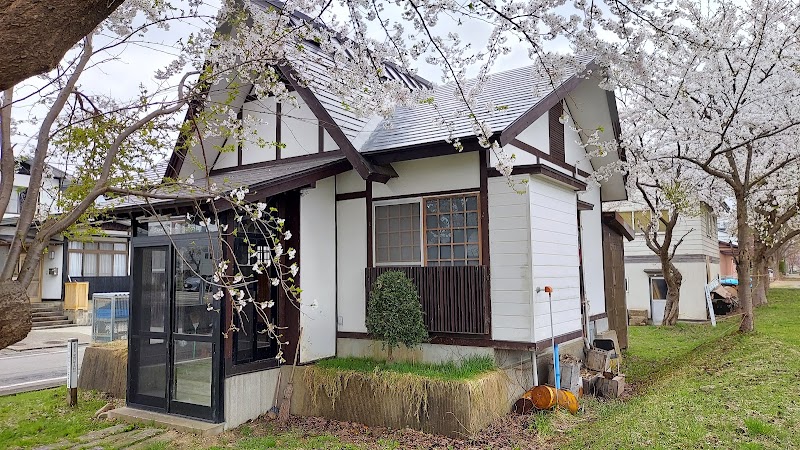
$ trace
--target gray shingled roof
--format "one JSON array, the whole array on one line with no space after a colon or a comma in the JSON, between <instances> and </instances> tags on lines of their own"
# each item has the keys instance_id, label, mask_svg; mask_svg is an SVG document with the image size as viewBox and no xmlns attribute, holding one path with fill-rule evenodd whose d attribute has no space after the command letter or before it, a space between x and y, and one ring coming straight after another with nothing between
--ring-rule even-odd
<instances>
[{"instance_id":1,"label":"gray shingled roof","mask_svg":"<svg viewBox=\"0 0 800 450\"><path fill-rule=\"evenodd\" d=\"M440 117L453 125L452 137L464 138L475 135L473 128L473 120L468 116L465 104L456 97L456 83L449 83L434 89L434 104L421 104L411 108L398 108L392 118L383 121L360 149L361 153L366 153L437 142L443 142L451 135L447 128L439 123ZM555 90L554 85L559 86L568 80L575 72L570 73L554 83L547 77L537 74L531 65L494 74L485 84L482 91L477 96L478 109L474 110L479 120L485 120L494 132L500 132L533 107L547 95ZM468 89L474 85L474 79L464 85ZM491 103L496 109L490 113L487 107Z\"/></svg>"},{"instance_id":2,"label":"gray shingled roof","mask_svg":"<svg viewBox=\"0 0 800 450\"><path fill-rule=\"evenodd\" d=\"M251 188L255 186L266 187L301 175L310 171L347 160L340 151L333 151L312 159L302 158L294 160L288 159L280 163L268 166L254 166L212 175L207 178L196 179L194 184L197 188L182 188L177 191L173 188L160 188L153 192L164 194L176 197L176 199L151 199L149 203L153 205L173 203L177 199L184 199L188 200L207 197L206 191L198 189L215 183L222 192L229 192L240 187L247 186ZM108 201L116 209L124 209L146 204L141 198L126 197Z\"/></svg>"}]
</instances>

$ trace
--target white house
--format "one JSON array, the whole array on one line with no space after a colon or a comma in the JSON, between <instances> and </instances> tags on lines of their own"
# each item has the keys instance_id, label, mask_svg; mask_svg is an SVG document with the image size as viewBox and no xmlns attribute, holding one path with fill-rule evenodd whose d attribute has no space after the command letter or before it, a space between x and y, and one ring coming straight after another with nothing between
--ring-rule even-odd
<instances>
[{"instance_id":1,"label":"white house","mask_svg":"<svg viewBox=\"0 0 800 450\"><path fill-rule=\"evenodd\" d=\"M701 214L696 216L680 216L674 231L675 241L685 236L676 253L673 262L684 277L680 291L679 320L703 321L708 319L704 286L712 279L720 275L720 253L716 217L709 206L703 205ZM625 243L625 267L628 309L648 311L648 317L656 323L660 323L663 318L667 290L658 256L648 248L641 230L650 220L646 208L631 202L622 202L609 209L616 211L636 231L636 239Z\"/></svg>"},{"instance_id":2,"label":"white house","mask_svg":"<svg viewBox=\"0 0 800 450\"><path fill-rule=\"evenodd\" d=\"M63 242L59 239L53 239L47 249L47 254L42 257L38 268L28 289L28 294L32 303L40 303L44 301L61 301L63 292L62 280L63 250ZM0 222L0 264L5 264L9 247L13 239L20 214L20 210L26 195L30 177L30 164L26 161L17 161L12 196ZM59 212L56 200L65 180L65 174L60 170L50 167L47 175L42 178L42 188L39 195L36 215L37 219ZM24 253L20 259L19 265L24 258Z\"/></svg>"},{"instance_id":3,"label":"white house","mask_svg":"<svg viewBox=\"0 0 800 450\"><path fill-rule=\"evenodd\" d=\"M290 305L285 293L259 278L258 302L275 299L274 318L288 336L286 355L294 355L298 339L301 365L332 356L373 355L380 350L365 329L367 286L380 272L394 268L408 273L418 287L431 339L415 357L434 361L476 353L493 355L501 365L521 367L528 388L543 367L552 343L582 353L584 339L609 328L609 321L626 328L622 265L622 236L627 228L618 215L602 215L602 202L626 199L623 179L618 175L596 187L587 180L593 167L618 158L615 154L592 160L578 141L587 139L559 120L566 106L572 118L587 128L603 130L603 139L615 139L619 131L614 94L600 89L596 78L575 74L550 88L527 67L493 75L480 95L498 105L508 105L488 118L495 132L494 139L518 157L513 176L516 191L496 169L493 156L477 143L467 118L457 124L455 133L465 145L461 153L444 141L448 133L434 125L430 104L397 111L390 128L378 117L357 118L338 98L319 89L330 72L323 63L315 65L317 85L293 87L299 106L292 109L269 98L256 99L242 93L236 100L244 117L251 115L264 119L258 134L286 145L278 150L243 143L235 152L217 153L224 144L218 137L172 155L166 177L193 177L199 185L209 180L227 188L250 187L249 200L265 201L276 207L293 235L288 245L298 249L300 272L295 278L307 300L299 310ZM209 240L186 218L192 199L176 201L152 200L158 214L172 217L168 231L134 203L120 204L116 215L132 219L132 293L127 404L132 407L188 416L233 427L270 409L277 380L276 345L257 331L265 325L259 322L238 324L251 332L221 334L231 317L207 311L208 296L201 277L211 274ZM425 80L404 75L387 64L386 75L415 89L430 85ZM451 84L434 89L438 108L455 108ZM228 94L216 85L209 92L210 101ZM236 252L246 249L232 236L228 246ZM214 161L209 174L194 162ZM544 289L552 287L552 303ZM289 68L280 67L290 81ZM608 304L617 314L610 318Z\"/></svg>"}]
</instances>

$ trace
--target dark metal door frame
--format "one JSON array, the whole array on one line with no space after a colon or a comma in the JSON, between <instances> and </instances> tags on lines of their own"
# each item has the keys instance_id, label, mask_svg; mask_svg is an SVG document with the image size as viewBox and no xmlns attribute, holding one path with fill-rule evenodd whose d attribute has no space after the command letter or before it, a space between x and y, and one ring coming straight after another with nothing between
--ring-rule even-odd
<instances>
[{"instance_id":1,"label":"dark metal door frame","mask_svg":"<svg viewBox=\"0 0 800 450\"><path fill-rule=\"evenodd\" d=\"M128 365L128 403L140 407L170 414L175 414L217 423L223 421L223 390L221 372L222 362L221 315L214 321L211 335L182 334L175 331L175 317L176 299L174 282L175 276L176 249L182 244L210 239L204 232L183 235L135 237L131 239L132 257L131 291L132 299L131 309L132 313L129 317L129 350L133 342L158 334L154 339L164 339L166 343L167 372L166 377L166 390L164 399L145 396L135 393L139 381L135 372L137 352L129 352ZM173 399L173 384L175 380L175 366L174 361L176 340L212 343L212 354L211 407L180 402ZM166 248L166 276L167 304L165 315L165 329L163 333L148 332L144 333L139 331L141 286L137 286L137 281L141 281L141 265L136 266L140 261L135 257L140 248ZM218 310L220 305L214 305Z\"/></svg>"}]
</instances>

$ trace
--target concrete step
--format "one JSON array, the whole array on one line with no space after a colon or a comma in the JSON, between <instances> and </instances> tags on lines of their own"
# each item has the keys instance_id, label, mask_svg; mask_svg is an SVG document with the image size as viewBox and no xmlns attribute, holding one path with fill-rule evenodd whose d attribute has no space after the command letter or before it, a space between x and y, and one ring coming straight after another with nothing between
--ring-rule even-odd
<instances>
[{"instance_id":1,"label":"concrete step","mask_svg":"<svg viewBox=\"0 0 800 450\"><path fill-rule=\"evenodd\" d=\"M64 320L45 322L32 323L32 329L42 329L57 328L61 328L67 326L77 326L67 319Z\"/></svg>"},{"instance_id":2,"label":"concrete step","mask_svg":"<svg viewBox=\"0 0 800 450\"><path fill-rule=\"evenodd\" d=\"M63 320L68 320L68 317L62 314L56 314L52 315L39 317L33 317L32 320L35 323L42 323Z\"/></svg>"},{"instance_id":3,"label":"concrete step","mask_svg":"<svg viewBox=\"0 0 800 450\"><path fill-rule=\"evenodd\" d=\"M36 312L32 312L31 315L33 320L36 320L37 318L56 317L62 317L64 316L63 312L59 311L38 311Z\"/></svg>"},{"instance_id":4,"label":"concrete step","mask_svg":"<svg viewBox=\"0 0 800 450\"><path fill-rule=\"evenodd\" d=\"M33 303L31 306L31 312L59 312L63 311L61 304L52 304Z\"/></svg>"},{"instance_id":5,"label":"concrete step","mask_svg":"<svg viewBox=\"0 0 800 450\"><path fill-rule=\"evenodd\" d=\"M216 424L193 419L137 409L129 407L121 407L107 412L100 415L101 419L104 415L108 418L136 424L143 424L147 426L157 426L172 429L179 431L192 433L203 436L216 435L224 432L224 423L218 423Z\"/></svg>"}]
</instances>

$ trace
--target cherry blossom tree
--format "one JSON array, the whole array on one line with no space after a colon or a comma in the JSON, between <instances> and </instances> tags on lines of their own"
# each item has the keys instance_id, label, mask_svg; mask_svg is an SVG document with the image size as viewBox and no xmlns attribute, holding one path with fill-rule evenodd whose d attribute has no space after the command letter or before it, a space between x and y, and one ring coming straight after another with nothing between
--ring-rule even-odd
<instances>
[{"instance_id":1,"label":"cherry blossom tree","mask_svg":"<svg viewBox=\"0 0 800 450\"><path fill-rule=\"evenodd\" d=\"M793 182L782 175L798 163L800 156L796 146L800 129L800 89L797 68L800 63L798 40L798 5L783 1L752 1L744 3L722 1L707 5L680 3L672 7L667 25L663 21L631 31L627 36L638 41L640 52L628 54L632 63L617 75L629 92L637 97L637 108L641 110L638 133L666 143L657 159L677 160L690 165L719 180L736 203L735 211L739 244L738 276L740 281L739 297L743 308L741 331L753 331L753 305L749 283L753 257L750 200L763 185L772 182ZM656 20L650 15L640 15L645 19Z\"/></svg>"}]
</instances>

